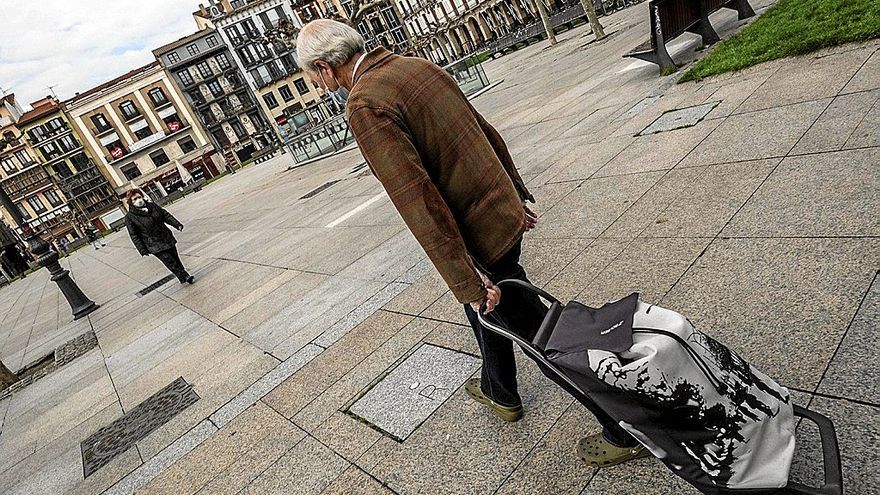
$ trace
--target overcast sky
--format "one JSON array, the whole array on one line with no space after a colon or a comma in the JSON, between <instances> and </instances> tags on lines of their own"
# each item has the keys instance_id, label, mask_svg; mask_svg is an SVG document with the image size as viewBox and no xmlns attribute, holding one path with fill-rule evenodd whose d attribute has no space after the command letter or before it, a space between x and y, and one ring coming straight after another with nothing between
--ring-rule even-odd
<instances>
[{"instance_id":1,"label":"overcast sky","mask_svg":"<svg viewBox=\"0 0 880 495\"><path fill-rule=\"evenodd\" d=\"M26 0L0 0L0 89L16 93L16 99L24 106L49 94L47 86L52 85L59 98L64 99L154 60L151 50L195 31L197 25L190 14L198 8L199 0Z\"/></svg>"}]
</instances>

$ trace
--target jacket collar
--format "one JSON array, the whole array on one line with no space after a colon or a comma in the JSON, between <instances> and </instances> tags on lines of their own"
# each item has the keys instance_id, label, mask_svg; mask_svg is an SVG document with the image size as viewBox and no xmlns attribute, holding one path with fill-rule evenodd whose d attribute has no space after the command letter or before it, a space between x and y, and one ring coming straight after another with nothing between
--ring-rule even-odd
<instances>
[{"instance_id":1,"label":"jacket collar","mask_svg":"<svg viewBox=\"0 0 880 495\"><path fill-rule=\"evenodd\" d=\"M390 57L395 55L384 47L377 47L368 53L361 63L353 77L353 86L355 86L359 79L366 73L377 66L380 65Z\"/></svg>"}]
</instances>

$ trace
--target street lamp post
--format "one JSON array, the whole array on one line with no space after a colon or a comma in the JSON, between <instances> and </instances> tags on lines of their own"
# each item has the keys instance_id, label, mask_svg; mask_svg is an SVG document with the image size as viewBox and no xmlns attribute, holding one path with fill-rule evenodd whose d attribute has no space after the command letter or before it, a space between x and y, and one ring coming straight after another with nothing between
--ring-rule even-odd
<instances>
[{"instance_id":1,"label":"street lamp post","mask_svg":"<svg viewBox=\"0 0 880 495\"><path fill-rule=\"evenodd\" d=\"M13 220L22 231L24 235L24 240L28 245L28 249L36 259L39 265L47 268L51 275L51 280L56 283L69 304L75 320L81 318L98 309L99 305L88 298L71 278L70 273L61 266L58 260L58 253L51 249L50 244L36 234L32 228L25 221L17 208L0 185L0 205L6 208Z\"/></svg>"}]
</instances>

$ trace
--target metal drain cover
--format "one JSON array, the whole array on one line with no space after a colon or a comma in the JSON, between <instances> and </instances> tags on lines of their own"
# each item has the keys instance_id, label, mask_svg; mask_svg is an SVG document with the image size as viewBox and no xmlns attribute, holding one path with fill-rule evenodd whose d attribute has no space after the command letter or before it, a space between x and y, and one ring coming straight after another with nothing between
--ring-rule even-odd
<instances>
[{"instance_id":1,"label":"metal drain cover","mask_svg":"<svg viewBox=\"0 0 880 495\"><path fill-rule=\"evenodd\" d=\"M176 277L173 275L168 275L151 284L137 292L137 295L143 296L158 289L158 288Z\"/></svg>"},{"instance_id":2,"label":"metal drain cover","mask_svg":"<svg viewBox=\"0 0 880 495\"><path fill-rule=\"evenodd\" d=\"M179 413L197 401L199 397L187 381L180 377L138 405L122 417L92 434L81 443L84 477L88 477L120 454L124 453L136 443L169 421Z\"/></svg>"},{"instance_id":3,"label":"metal drain cover","mask_svg":"<svg viewBox=\"0 0 880 495\"><path fill-rule=\"evenodd\" d=\"M668 111L663 114L650 125L643 130L639 135L645 135L659 133L687 127L692 127L702 120L709 112L717 106L720 102L716 101L696 106Z\"/></svg>"},{"instance_id":4,"label":"metal drain cover","mask_svg":"<svg viewBox=\"0 0 880 495\"><path fill-rule=\"evenodd\" d=\"M424 344L408 357L349 408L349 412L366 421L399 441L404 440L452 395L480 366L481 361L474 356L436 346Z\"/></svg>"}]
</instances>

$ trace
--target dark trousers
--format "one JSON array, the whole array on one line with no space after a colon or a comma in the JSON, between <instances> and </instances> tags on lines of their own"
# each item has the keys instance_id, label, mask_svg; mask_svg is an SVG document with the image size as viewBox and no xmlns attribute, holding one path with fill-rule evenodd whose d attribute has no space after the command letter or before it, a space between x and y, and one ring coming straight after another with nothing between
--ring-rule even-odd
<instances>
[{"instance_id":1,"label":"dark trousers","mask_svg":"<svg viewBox=\"0 0 880 495\"><path fill-rule=\"evenodd\" d=\"M518 405L522 402L517 389L516 364L512 341L480 326L473 308L465 304L465 312L473 329L483 357L481 377L481 388L484 394L500 404L508 406ZM502 292L500 303L491 314L502 325L529 341L533 340L547 312L547 308L535 294L521 290L513 289ZM587 397L583 396L541 363L536 361L543 374L571 394L595 416L601 425L606 439L617 446L633 446L637 444L636 440ZM494 283L507 278L528 281L525 270L519 263L521 244L519 243L495 263L484 268L490 272L486 274Z\"/></svg>"},{"instance_id":2,"label":"dark trousers","mask_svg":"<svg viewBox=\"0 0 880 495\"><path fill-rule=\"evenodd\" d=\"M183 265L176 248L171 248L166 250L160 251L152 254L157 258L177 277L179 281L183 282L188 279L189 275Z\"/></svg>"}]
</instances>

